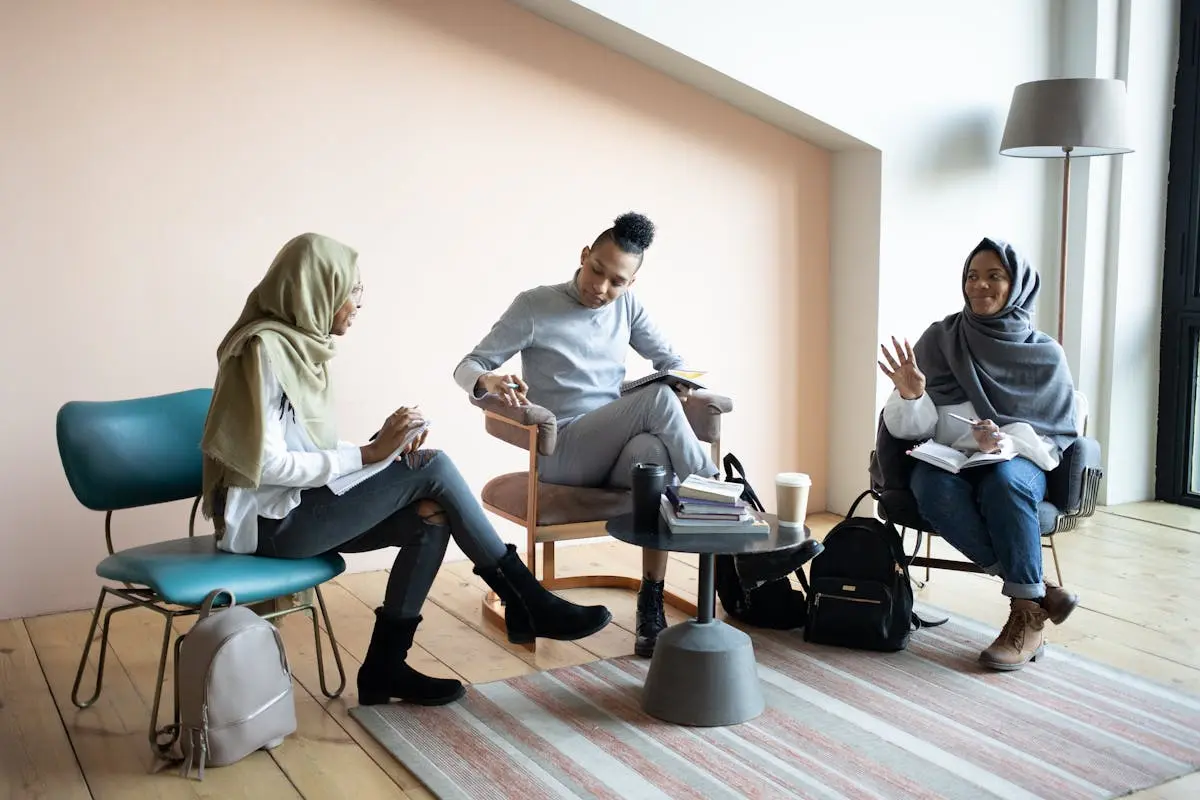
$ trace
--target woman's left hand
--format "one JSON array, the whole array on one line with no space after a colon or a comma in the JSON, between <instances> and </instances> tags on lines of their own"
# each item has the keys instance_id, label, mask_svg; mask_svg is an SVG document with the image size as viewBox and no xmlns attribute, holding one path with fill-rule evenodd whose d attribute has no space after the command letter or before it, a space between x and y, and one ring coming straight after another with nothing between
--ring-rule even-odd
<instances>
[{"instance_id":1,"label":"woman's left hand","mask_svg":"<svg viewBox=\"0 0 1200 800\"><path fill-rule=\"evenodd\" d=\"M427 438L429 430L426 428L409 443L397 456L396 460L399 461L407 456L420 450L424 444Z\"/></svg>"},{"instance_id":2,"label":"woman's left hand","mask_svg":"<svg viewBox=\"0 0 1200 800\"><path fill-rule=\"evenodd\" d=\"M1000 442L1005 436L991 419L979 421L972 429L972 433L979 450L984 453L994 453L1000 451Z\"/></svg>"}]
</instances>

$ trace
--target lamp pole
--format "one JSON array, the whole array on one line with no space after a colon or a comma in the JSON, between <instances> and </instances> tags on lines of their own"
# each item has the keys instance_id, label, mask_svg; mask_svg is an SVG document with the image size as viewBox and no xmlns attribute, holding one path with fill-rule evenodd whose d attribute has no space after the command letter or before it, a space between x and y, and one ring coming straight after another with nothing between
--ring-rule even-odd
<instances>
[{"instance_id":1,"label":"lamp pole","mask_svg":"<svg viewBox=\"0 0 1200 800\"><path fill-rule=\"evenodd\" d=\"M1064 158L1062 192L1062 208L1060 242L1060 269L1058 290L1057 338L1060 344L1063 342L1065 324L1066 306L1068 250L1068 229L1070 186L1070 169L1072 146L1063 146Z\"/></svg>"}]
</instances>

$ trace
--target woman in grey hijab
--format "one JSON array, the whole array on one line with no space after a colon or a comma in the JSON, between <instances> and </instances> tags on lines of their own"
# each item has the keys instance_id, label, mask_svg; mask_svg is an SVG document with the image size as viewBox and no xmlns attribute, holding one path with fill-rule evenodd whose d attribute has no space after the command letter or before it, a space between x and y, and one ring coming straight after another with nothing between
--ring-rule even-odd
<instances>
[{"instance_id":1,"label":"woman in grey hijab","mask_svg":"<svg viewBox=\"0 0 1200 800\"><path fill-rule=\"evenodd\" d=\"M999 636L979 657L983 664L997 670L1017 670L1042 655L1045 620L1061 624L1079 602L1075 595L1044 580L1038 506L1046 494L1046 472L1058 466L1063 448L1077 435L1074 388L1063 350L1053 339L1033 327L1031 317L1040 288L1038 272L1007 243L985 237L967 257L962 274L964 309L930 325L914 346L892 339L893 352L884 345L880 368L896 386L884 409L884 424L896 439L931 440L967 454L994 453L1005 458L953 473L918 460L910 484L921 513L935 531L986 572L1004 579L1002 593L1010 598L1010 616Z\"/></svg>"}]
</instances>

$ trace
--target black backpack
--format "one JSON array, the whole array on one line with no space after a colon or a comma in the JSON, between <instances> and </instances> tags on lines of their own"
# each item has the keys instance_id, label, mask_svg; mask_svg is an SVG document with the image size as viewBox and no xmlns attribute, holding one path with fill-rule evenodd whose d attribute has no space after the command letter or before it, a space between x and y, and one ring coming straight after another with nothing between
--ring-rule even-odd
<instances>
[{"instance_id":1,"label":"black backpack","mask_svg":"<svg viewBox=\"0 0 1200 800\"><path fill-rule=\"evenodd\" d=\"M814 542L812 547L776 553L732 555L720 554L715 557L714 579L718 597L726 613L743 623L764 628L787 630L803 627L807 616L807 605L804 593L790 583L789 577L794 571L803 579L801 567L820 551L820 545ZM743 468L736 456L728 454L724 457L725 481L743 484L742 500L761 513L766 511L747 478Z\"/></svg>"},{"instance_id":2,"label":"black backpack","mask_svg":"<svg viewBox=\"0 0 1200 800\"><path fill-rule=\"evenodd\" d=\"M867 495L879 500L875 491L867 490L855 500L846 517L825 535L823 552L811 562L809 579L804 584L808 594L804 640L814 643L877 651L905 650L913 630L942 624L948 620L925 622L913 612L914 597L908 571L911 558L904 553L902 537L888 520L882 504L876 504L885 520L854 516L858 505ZM922 533L918 532L916 554L920 548Z\"/></svg>"}]
</instances>

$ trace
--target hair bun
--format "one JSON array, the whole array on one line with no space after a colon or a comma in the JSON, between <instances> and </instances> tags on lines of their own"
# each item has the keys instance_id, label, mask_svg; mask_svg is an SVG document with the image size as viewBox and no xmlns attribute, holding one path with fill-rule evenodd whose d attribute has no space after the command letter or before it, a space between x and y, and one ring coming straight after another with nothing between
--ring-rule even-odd
<instances>
[{"instance_id":1,"label":"hair bun","mask_svg":"<svg viewBox=\"0 0 1200 800\"><path fill-rule=\"evenodd\" d=\"M624 251L639 254L652 244L655 233L655 226L649 218L636 212L628 212L617 217L614 221L612 232L616 242Z\"/></svg>"}]
</instances>

